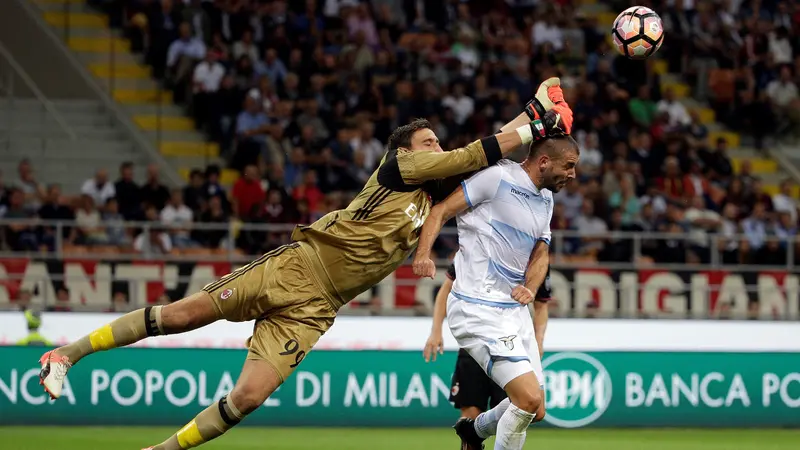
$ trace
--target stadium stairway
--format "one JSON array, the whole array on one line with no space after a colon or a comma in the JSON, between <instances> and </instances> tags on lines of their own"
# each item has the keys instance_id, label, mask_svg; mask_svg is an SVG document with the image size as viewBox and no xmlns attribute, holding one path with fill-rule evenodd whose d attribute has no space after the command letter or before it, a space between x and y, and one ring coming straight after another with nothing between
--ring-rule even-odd
<instances>
[{"instance_id":1,"label":"stadium stairway","mask_svg":"<svg viewBox=\"0 0 800 450\"><path fill-rule=\"evenodd\" d=\"M751 139L725 127L716 121L714 111L705 104L691 97L691 87L685 83L681 74L668 72L667 60L661 59L657 53L654 58L649 59L647 63L652 65L653 72L659 75L662 92L671 89L688 110L696 112L700 120L707 128L709 132L708 141L710 146L715 146L719 137L727 139L729 152L736 173L740 172L741 167L749 162L752 174L761 178L765 191L771 195L778 193L780 182L790 176L774 159L766 158L764 154L753 148ZM610 30L619 11L612 11L607 4L601 3L596 0L584 0L581 10L586 14L597 18L597 25L607 38L612 46ZM795 191L796 196L800 191Z\"/></svg>"},{"instance_id":2,"label":"stadium stairway","mask_svg":"<svg viewBox=\"0 0 800 450\"><path fill-rule=\"evenodd\" d=\"M27 0L38 7L45 21L65 39L68 47L88 69L110 95L131 117L133 121L156 146L165 158L186 181L191 168L203 168L209 164L219 164L224 167L217 144L207 142L203 133L196 130L194 121L185 114L183 108L173 103L171 91L162 88L152 76L150 68L141 61L141 57L130 52L130 44L119 31L110 28L107 17L88 6L84 0ZM238 176L237 172L225 170L221 181L225 184L232 184Z\"/></svg>"},{"instance_id":3,"label":"stadium stairway","mask_svg":"<svg viewBox=\"0 0 800 450\"><path fill-rule=\"evenodd\" d=\"M0 101L0 134L9 138L0 143L0 169L8 181L16 179L18 162L27 157L33 162L36 179L45 184L56 183L61 185L64 192L78 192L83 182L94 175L96 169L107 168L111 179L116 179L116 170L123 161L131 161L141 166L148 163L146 156L137 150L120 129L116 128L99 102L87 100L55 100L52 104L61 115L67 127L75 133L76 139L72 140L53 116L47 113L44 107L36 98L16 98L12 100L3 97ZM137 170L137 181L144 181L145 170Z\"/></svg>"}]
</instances>

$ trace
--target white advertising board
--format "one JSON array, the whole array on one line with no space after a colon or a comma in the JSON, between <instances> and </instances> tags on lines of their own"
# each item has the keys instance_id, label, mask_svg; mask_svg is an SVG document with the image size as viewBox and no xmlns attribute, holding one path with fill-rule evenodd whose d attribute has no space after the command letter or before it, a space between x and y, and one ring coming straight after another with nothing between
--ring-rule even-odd
<instances>
[{"instance_id":1,"label":"white advertising board","mask_svg":"<svg viewBox=\"0 0 800 450\"><path fill-rule=\"evenodd\" d=\"M548 324L544 348L550 351L653 351L800 352L800 322L689 320L566 319L551 319ZM430 332L431 319L422 317L356 317L340 316L315 348L333 350L400 350L421 351ZM146 347L161 347L242 348L247 337L251 335L253 322L234 323L221 321L201 329L182 334L150 338L135 345ZM47 312L42 314L42 334L58 345L73 341L117 318L120 314L108 313ZM27 334L25 319L21 312L0 312L0 345L12 345ZM444 345L447 350L457 350L457 345L445 324Z\"/></svg>"}]
</instances>

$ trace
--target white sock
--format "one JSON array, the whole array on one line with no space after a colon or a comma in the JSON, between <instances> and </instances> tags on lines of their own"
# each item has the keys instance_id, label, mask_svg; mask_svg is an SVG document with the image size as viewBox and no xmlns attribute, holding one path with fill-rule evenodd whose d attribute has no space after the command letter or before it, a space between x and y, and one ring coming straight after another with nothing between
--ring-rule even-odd
<instances>
[{"instance_id":1,"label":"white sock","mask_svg":"<svg viewBox=\"0 0 800 450\"><path fill-rule=\"evenodd\" d=\"M476 431L479 436L485 439L496 434L498 423L500 419L512 403L506 398L493 408L479 415L476 419L474 425Z\"/></svg>"},{"instance_id":2,"label":"white sock","mask_svg":"<svg viewBox=\"0 0 800 450\"><path fill-rule=\"evenodd\" d=\"M522 450L526 439L526 431L535 415L523 410L511 404L508 409L502 416L497 427L497 435L495 443L494 450Z\"/></svg>"}]
</instances>

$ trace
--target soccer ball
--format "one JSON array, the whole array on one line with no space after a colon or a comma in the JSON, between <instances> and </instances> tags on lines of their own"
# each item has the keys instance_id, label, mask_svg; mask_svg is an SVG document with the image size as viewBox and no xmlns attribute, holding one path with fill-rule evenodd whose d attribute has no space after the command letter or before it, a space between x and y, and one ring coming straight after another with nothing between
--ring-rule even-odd
<instances>
[{"instance_id":1,"label":"soccer ball","mask_svg":"<svg viewBox=\"0 0 800 450\"><path fill-rule=\"evenodd\" d=\"M655 53L663 43L664 33L661 18L651 9L641 6L634 6L620 13L615 20L612 27L612 39L619 53L631 59L639 60L647 58Z\"/></svg>"}]
</instances>

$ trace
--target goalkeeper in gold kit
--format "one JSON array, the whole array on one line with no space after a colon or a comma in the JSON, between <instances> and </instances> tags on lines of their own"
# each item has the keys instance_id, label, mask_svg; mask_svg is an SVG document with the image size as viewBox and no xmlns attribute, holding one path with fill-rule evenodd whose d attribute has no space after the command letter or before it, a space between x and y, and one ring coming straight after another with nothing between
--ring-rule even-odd
<instances>
[{"instance_id":1,"label":"goalkeeper in gold kit","mask_svg":"<svg viewBox=\"0 0 800 450\"><path fill-rule=\"evenodd\" d=\"M357 295L378 283L406 260L417 245L421 228L434 200L446 197L467 174L494 164L507 155L553 128L571 131L572 112L564 101L558 78L552 78L542 83L523 113L501 129L500 133L475 141L464 148L443 152L427 120L417 120L394 131L389 139L387 153L360 193L345 209L329 213L309 226L297 226L292 234L293 242L268 253L184 299L168 305L147 307L124 315L75 342L46 353L41 358L40 381L52 398L59 398L67 371L82 358L91 353L129 345L148 337L190 331L222 319L235 322L255 320L253 334L248 341L249 352L238 380L232 391L210 406L164 442L149 448L155 450L182 450L196 447L223 434L262 404L291 374L324 333L332 326L338 310Z\"/></svg>"}]
</instances>

